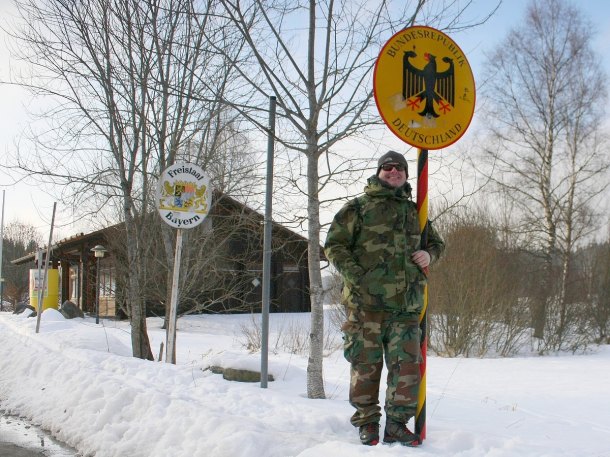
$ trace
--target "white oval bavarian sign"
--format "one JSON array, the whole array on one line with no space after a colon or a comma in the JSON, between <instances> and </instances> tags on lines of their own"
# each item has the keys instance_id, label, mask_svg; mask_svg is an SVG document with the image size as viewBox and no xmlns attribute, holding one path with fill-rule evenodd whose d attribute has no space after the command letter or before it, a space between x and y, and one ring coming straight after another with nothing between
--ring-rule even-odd
<instances>
[{"instance_id":1,"label":"white oval bavarian sign","mask_svg":"<svg viewBox=\"0 0 610 457\"><path fill-rule=\"evenodd\" d=\"M157 188L157 208L163 220L172 227L188 229L199 225L207 215L211 204L211 193L208 176L198 165L184 163L172 165L164 170L159 180Z\"/></svg>"}]
</instances>

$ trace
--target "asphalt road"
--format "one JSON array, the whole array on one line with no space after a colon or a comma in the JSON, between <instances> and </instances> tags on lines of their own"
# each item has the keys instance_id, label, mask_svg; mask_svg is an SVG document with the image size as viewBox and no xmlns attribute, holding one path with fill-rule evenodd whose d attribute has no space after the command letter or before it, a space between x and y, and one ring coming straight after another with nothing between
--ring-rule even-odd
<instances>
[{"instance_id":1,"label":"asphalt road","mask_svg":"<svg viewBox=\"0 0 610 457\"><path fill-rule=\"evenodd\" d=\"M75 451L51 438L47 433L24 420L18 417L1 415L0 418L0 457L74 457L78 454Z\"/></svg>"},{"instance_id":2,"label":"asphalt road","mask_svg":"<svg viewBox=\"0 0 610 457\"><path fill-rule=\"evenodd\" d=\"M46 457L42 451L34 450L27 448L21 447L15 444L2 442L0 441L0 457ZM0 440L3 438L0 435Z\"/></svg>"}]
</instances>

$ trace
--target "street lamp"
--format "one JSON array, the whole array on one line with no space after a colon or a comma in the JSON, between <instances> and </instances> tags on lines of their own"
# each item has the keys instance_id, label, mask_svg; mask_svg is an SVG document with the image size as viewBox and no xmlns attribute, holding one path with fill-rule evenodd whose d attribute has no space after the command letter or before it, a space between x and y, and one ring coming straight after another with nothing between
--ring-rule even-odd
<instances>
[{"instance_id":1,"label":"street lamp","mask_svg":"<svg viewBox=\"0 0 610 457\"><path fill-rule=\"evenodd\" d=\"M107 251L105 247L101 245L97 245L90 250L95 253L94 254L97 260L96 275L96 324L99 324L99 299L100 297L99 286L100 259L104 257L104 256Z\"/></svg>"}]
</instances>

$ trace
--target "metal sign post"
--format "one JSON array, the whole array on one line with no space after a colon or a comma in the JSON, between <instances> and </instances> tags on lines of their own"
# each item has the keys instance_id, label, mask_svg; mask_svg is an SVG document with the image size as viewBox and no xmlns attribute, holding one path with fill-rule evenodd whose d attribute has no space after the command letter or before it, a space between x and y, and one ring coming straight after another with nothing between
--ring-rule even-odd
<instances>
[{"instance_id":1,"label":"metal sign post","mask_svg":"<svg viewBox=\"0 0 610 457\"><path fill-rule=\"evenodd\" d=\"M48 265L50 261L50 257L52 240L54 223L57 202L54 202L51 223L47 248L46 257L43 258L41 249L38 253L39 260L38 271L38 276L37 281L39 286L38 295L38 299L36 333L39 333L41 317L44 307L43 309L44 292L47 287ZM44 260L44 274L41 282L40 274L41 264Z\"/></svg>"},{"instance_id":2,"label":"metal sign post","mask_svg":"<svg viewBox=\"0 0 610 457\"><path fill-rule=\"evenodd\" d=\"M169 225L177 229L176 243L174 261L166 349L166 362L175 364L177 311L179 299L179 274L183 245L182 230L193 228L202 223L208 213L211 202L211 194L208 175L197 165L184 163L170 166L164 170L159 180L157 188L157 208L162 219Z\"/></svg>"},{"instance_id":3,"label":"metal sign post","mask_svg":"<svg viewBox=\"0 0 610 457\"><path fill-rule=\"evenodd\" d=\"M271 274L272 238L272 200L273 178L274 148L276 98L271 95L270 100L267 161L266 190L266 202L264 222L264 234L263 273L262 298L262 330L261 353L261 388L268 388L268 351L269 329L269 321Z\"/></svg>"},{"instance_id":4,"label":"metal sign post","mask_svg":"<svg viewBox=\"0 0 610 457\"><path fill-rule=\"evenodd\" d=\"M182 229L177 229L175 253L173 271L172 285L168 328L166 350L166 363L175 363L176 332L178 299L178 290L179 274L182 250Z\"/></svg>"}]
</instances>

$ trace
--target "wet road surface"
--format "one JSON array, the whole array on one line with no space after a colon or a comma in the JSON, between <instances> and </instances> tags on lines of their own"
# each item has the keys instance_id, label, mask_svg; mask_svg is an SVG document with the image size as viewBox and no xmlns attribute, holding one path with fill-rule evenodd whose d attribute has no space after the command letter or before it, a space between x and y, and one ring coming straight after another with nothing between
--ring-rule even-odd
<instances>
[{"instance_id":1,"label":"wet road surface","mask_svg":"<svg viewBox=\"0 0 610 457\"><path fill-rule=\"evenodd\" d=\"M0 457L77 457L78 453L74 450L52 438L49 434L27 422L26 420L13 416L5 416L3 413L0 417Z\"/></svg>"}]
</instances>

